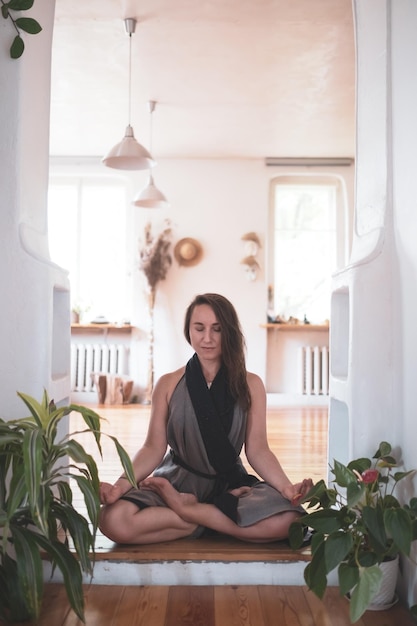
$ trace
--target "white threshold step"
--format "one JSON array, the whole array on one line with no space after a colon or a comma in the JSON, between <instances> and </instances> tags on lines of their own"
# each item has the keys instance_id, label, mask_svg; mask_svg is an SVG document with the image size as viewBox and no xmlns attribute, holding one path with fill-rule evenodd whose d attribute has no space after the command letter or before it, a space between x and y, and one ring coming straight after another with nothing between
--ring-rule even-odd
<instances>
[{"instance_id":1,"label":"white threshold step","mask_svg":"<svg viewBox=\"0 0 417 626\"><path fill-rule=\"evenodd\" d=\"M85 582L100 585L202 585L304 585L303 572L311 557L309 547L295 551L290 549L286 542L277 542L261 544L253 544L242 542L221 536L200 539L187 539L145 546L121 546L113 544L103 537L98 537L96 548L96 559L93 578L85 577ZM51 566L45 559L44 566L44 581L51 580ZM62 582L62 576L57 569L52 578L52 582Z\"/></svg>"}]
</instances>

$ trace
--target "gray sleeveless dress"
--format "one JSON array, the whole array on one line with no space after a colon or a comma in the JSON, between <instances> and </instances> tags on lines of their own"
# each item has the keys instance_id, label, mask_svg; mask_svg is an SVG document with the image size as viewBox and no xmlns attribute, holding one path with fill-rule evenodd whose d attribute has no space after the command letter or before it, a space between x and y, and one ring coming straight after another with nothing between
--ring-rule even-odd
<instances>
[{"instance_id":1,"label":"gray sleeveless dress","mask_svg":"<svg viewBox=\"0 0 417 626\"><path fill-rule=\"evenodd\" d=\"M209 502L213 494L215 471L209 462L192 403L189 395L184 375L180 380L170 400L167 428L168 451L160 465L154 471L153 475L165 477L178 491L194 494L200 502ZM245 494L238 499L236 524L243 527L249 526L273 515L289 511L305 512L301 506L295 507L274 488L266 483L259 481ZM235 406L229 438L239 455L244 442L246 427L246 415L239 407ZM152 506L166 506L161 497L155 492L139 489L132 489L124 495L123 499L133 502L140 508ZM195 472L176 463L171 450L190 468ZM203 527L194 532L192 536L199 536L205 531ZM210 474L213 479L200 475Z\"/></svg>"}]
</instances>

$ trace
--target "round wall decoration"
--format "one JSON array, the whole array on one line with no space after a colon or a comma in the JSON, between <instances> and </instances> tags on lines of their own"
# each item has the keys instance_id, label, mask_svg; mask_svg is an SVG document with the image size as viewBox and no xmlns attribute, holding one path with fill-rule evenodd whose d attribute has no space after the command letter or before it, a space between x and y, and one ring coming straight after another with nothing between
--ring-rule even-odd
<instances>
[{"instance_id":1,"label":"round wall decoration","mask_svg":"<svg viewBox=\"0 0 417 626\"><path fill-rule=\"evenodd\" d=\"M192 266L197 264L201 259L203 250L201 245L196 239L190 238L183 238L177 242L174 248L174 256L177 261L179 265L188 266Z\"/></svg>"}]
</instances>

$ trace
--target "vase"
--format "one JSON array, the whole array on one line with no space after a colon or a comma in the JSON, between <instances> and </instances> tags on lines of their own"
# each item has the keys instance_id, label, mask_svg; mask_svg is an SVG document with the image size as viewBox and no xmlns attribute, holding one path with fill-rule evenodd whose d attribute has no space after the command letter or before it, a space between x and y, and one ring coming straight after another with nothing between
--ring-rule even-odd
<instances>
[{"instance_id":1,"label":"vase","mask_svg":"<svg viewBox=\"0 0 417 626\"><path fill-rule=\"evenodd\" d=\"M383 575L380 587L376 595L372 598L371 603L368 608L368 610L385 610L395 604L398 599L395 593L399 566L399 556L397 555L395 559L382 562L379 566Z\"/></svg>"}]
</instances>

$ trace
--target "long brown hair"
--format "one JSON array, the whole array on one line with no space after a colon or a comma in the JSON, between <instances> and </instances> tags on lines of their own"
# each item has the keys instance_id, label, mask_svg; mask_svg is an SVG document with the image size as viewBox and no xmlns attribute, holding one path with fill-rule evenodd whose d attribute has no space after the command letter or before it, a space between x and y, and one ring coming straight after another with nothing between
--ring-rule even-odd
<instances>
[{"instance_id":1,"label":"long brown hair","mask_svg":"<svg viewBox=\"0 0 417 626\"><path fill-rule=\"evenodd\" d=\"M195 307L201 305L208 305L213 310L221 329L222 361L226 369L226 373L231 392L243 409L248 410L251 404L250 390L247 381L247 373L245 359L246 343L236 311L232 304L223 296L213 293L207 293L195 296L186 311L184 323L184 334L187 342L191 344L190 337L190 320Z\"/></svg>"}]
</instances>

